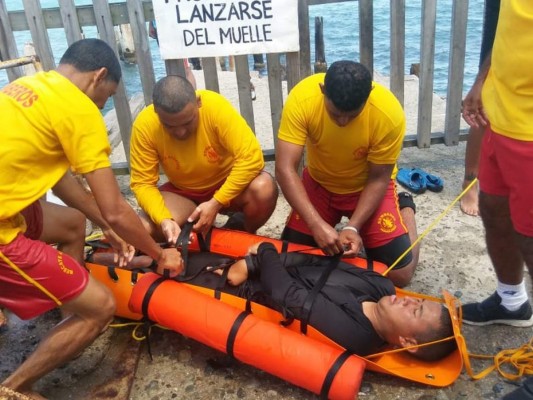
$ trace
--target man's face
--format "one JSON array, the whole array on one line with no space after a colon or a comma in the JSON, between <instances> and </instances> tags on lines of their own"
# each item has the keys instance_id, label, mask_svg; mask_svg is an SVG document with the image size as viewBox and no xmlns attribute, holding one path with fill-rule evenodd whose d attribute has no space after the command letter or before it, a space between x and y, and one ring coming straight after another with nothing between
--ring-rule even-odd
<instances>
[{"instance_id":1,"label":"man's face","mask_svg":"<svg viewBox=\"0 0 533 400\"><path fill-rule=\"evenodd\" d=\"M164 129L169 135L178 140L184 140L196 133L199 122L199 110L200 102L197 100L186 105L180 112L174 113L169 113L155 107L155 110Z\"/></svg>"},{"instance_id":2,"label":"man's face","mask_svg":"<svg viewBox=\"0 0 533 400\"><path fill-rule=\"evenodd\" d=\"M91 99L97 106L99 109L103 109L108 99L116 93L118 85L117 83L111 80L103 80L98 82L98 84L94 86L88 95Z\"/></svg>"},{"instance_id":3,"label":"man's face","mask_svg":"<svg viewBox=\"0 0 533 400\"><path fill-rule=\"evenodd\" d=\"M365 104L355 110L349 111L343 111L338 109L328 97L324 95L325 99L325 107L328 114L335 124L341 127L347 126L350 122L356 118L362 111Z\"/></svg>"},{"instance_id":4,"label":"man's face","mask_svg":"<svg viewBox=\"0 0 533 400\"><path fill-rule=\"evenodd\" d=\"M405 296L403 297L394 295L381 298L377 304L379 315L382 321L382 325L386 325L389 332L396 337L401 336L415 338L421 334L438 328L440 323L440 318L442 311L442 307L440 303L433 301Z\"/></svg>"}]
</instances>

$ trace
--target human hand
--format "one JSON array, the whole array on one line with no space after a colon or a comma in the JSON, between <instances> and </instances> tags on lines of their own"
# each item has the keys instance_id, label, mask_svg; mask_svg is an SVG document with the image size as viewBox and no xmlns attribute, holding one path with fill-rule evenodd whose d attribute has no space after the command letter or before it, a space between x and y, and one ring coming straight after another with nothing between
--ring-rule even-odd
<instances>
[{"instance_id":1,"label":"human hand","mask_svg":"<svg viewBox=\"0 0 533 400\"><path fill-rule=\"evenodd\" d=\"M157 260L157 267L156 272L161 275L164 275L166 269L169 271L169 277L173 278L180 274L184 269L184 261L179 253L176 248L169 248L163 249Z\"/></svg>"},{"instance_id":2,"label":"human hand","mask_svg":"<svg viewBox=\"0 0 533 400\"><path fill-rule=\"evenodd\" d=\"M163 219L160 225L162 232L166 239L168 244L175 245L180 234L181 230L177 222L172 219Z\"/></svg>"},{"instance_id":3,"label":"human hand","mask_svg":"<svg viewBox=\"0 0 533 400\"><path fill-rule=\"evenodd\" d=\"M188 218L188 222L192 222L196 221L193 227L193 230L205 236L209 230L212 226L218 213L222 206L219 202L214 199L209 200L209 201L199 204L193 212Z\"/></svg>"},{"instance_id":4,"label":"human hand","mask_svg":"<svg viewBox=\"0 0 533 400\"><path fill-rule=\"evenodd\" d=\"M481 126L486 126L488 123L488 119L485 113L483 108L481 95L483 84L484 82L476 81L462 102L461 106L462 106L461 112L464 120L471 126L475 128L479 128Z\"/></svg>"},{"instance_id":5,"label":"human hand","mask_svg":"<svg viewBox=\"0 0 533 400\"><path fill-rule=\"evenodd\" d=\"M349 256L353 256L358 255L362 248L363 248L363 244L362 239L359 233L355 231L355 228L352 229L344 227L347 229L342 229L339 234L339 239L343 246L344 250L344 255Z\"/></svg>"},{"instance_id":6,"label":"human hand","mask_svg":"<svg viewBox=\"0 0 533 400\"><path fill-rule=\"evenodd\" d=\"M241 259L230 266L227 276L227 280L229 284L233 286L237 286L245 282L248 277L248 271L245 259ZM220 276L223 274L223 269L214 267L208 267L207 270L212 272Z\"/></svg>"},{"instance_id":7,"label":"human hand","mask_svg":"<svg viewBox=\"0 0 533 400\"><path fill-rule=\"evenodd\" d=\"M344 251L341 241L339 239L339 235L337 231L327 223L323 222L312 230L313 237L317 244L324 253L325 254L330 256L341 253Z\"/></svg>"},{"instance_id":8,"label":"human hand","mask_svg":"<svg viewBox=\"0 0 533 400\"><path fill-rule=\"evenodd\" d=\"M135 252L135 248L127 243L120 237L110 228L104 230L103 233L106 239L115 251L113 254L113 263L118 266L122 268L126 267L132 260L134 256Z\"/></svg>"}]
</instances>

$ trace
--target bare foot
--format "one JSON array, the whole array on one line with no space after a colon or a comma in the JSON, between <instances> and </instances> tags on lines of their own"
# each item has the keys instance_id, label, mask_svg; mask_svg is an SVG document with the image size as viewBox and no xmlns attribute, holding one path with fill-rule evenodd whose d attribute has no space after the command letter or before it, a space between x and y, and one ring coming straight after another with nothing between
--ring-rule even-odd
<instances>
[{"instance_id":1,"label":"bare foot","mask_svg":"<svg viewBox=\"0 0 533 400\"><path fill-rule=\"evenodd\" d=\"M479 204L478 191L479 189L477 181L464 195L460 201L460 208L465 214L473 216L479 216ZM463 188L468 187L468 182L463 182Z\"/></svg>"}]
</instances>

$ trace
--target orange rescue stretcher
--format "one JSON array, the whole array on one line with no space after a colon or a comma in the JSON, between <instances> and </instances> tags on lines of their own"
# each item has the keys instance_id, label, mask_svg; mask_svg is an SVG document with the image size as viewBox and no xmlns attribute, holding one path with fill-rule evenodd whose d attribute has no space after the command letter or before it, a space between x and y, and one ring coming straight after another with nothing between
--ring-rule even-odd
<instances>
[{"instance_id":1,"label":"orange rescue stretcher","mask_svg":"<svg viewBox=\"0 0 533 400\"><path fill-rule=\"evenodd\" d=\"M417 359L404 352L392 350L364 357L348 353L340 346L310 326L305 336L301 333L299 321L295 321L287 326L281 324L285 319L279 312L254 302L226 293L215 293L215 290L166 279L155 273L132 271L90 263L86 266L95 278L112 290L117 302L117 316L138 320L145 316L150 320L227 354L242 362L246 363L319 395L323 398L336 399L353 399L357 397L365 369L388 374L431 386L442 387L452 384L462 371L463 359L458 349L440 361L429 362ZM292 251L321 254L318 249L242 232L213 228L204 243L196 239L188 247L188 252L207 251L234 258L243 257L251 245L262 241L273 243L279 252ZM461 322L456 313L455 298L445 291L442 299L397 289L397 294L425 298L447 304L454 326L454 338L459 344L464 341L461 332ZM381 274L387 267L379 262L368 263L366 259L358 257L341 259L359 268L372 268Z\"/></svg>"}]
</instances>

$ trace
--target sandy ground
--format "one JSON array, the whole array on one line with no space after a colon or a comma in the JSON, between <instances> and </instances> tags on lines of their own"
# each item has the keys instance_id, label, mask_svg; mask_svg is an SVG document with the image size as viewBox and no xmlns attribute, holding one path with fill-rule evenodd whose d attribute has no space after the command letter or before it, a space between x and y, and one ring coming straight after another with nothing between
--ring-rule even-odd
<instances>
[{"instance_id":1,"label":"sandy ground","mask_svg":"<svg viewBox=\"0 0 533 400\"><path fill-rule=\"evenodd\" d=\"M39 380L38 389L50 399L131 399L136 400L193 399L314 399L318 397L253 368L232 360L220 353L171 331L155 330L150 341L153 360L149 356L147 343L131 339L131 327L108 330L76 360ZM415 277L407 289L438 296L444 287L465 302L482 299L495 290L494 274L486 252L480 218L463 215L456 204L436 225L435 220L458 196L463 175L464 143L454 147L436 145L428 149L407 148L403 150L399 163L400 167L419 167L444 178L445 186L441 193L428 192L416 196L418 230L426 235L423 240L420 261ZM453 385L445 388L433 388L381 374L365 372L359 398L364 399L444 400L475 399L496 399L516 388L516 384L493 372L482 380L474 381L464 371ZM2 357L0 369L0 380L7 376L31 351L51 326L59 320L59 314L54 311L32 321L21 321L11 316L8 328L0 331L0 353ZM493 354L503 349L518 347L532 339L532 329L498 326L473 328L465 326L463 330L470 353ZM281 195L274 215L258 233L266 236L279 237L289 208ZM260 103L268 94L259 77L253 77L258 96L254 111L269 123L268 102ZM133 201L127 185L128 176L118 177L124 194ZM490 365L490 362L472 361L475 372ZM413 105L406 99L407 114L412 114ZM272 172L274 163L268 163L267 168ZM120 159L120 151L116 151L114 157ZM441 124L443 120L435 119L435 125Z\"/></svg>"}]
</instances>

